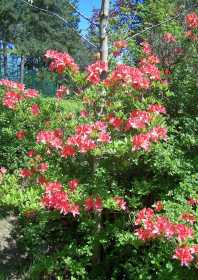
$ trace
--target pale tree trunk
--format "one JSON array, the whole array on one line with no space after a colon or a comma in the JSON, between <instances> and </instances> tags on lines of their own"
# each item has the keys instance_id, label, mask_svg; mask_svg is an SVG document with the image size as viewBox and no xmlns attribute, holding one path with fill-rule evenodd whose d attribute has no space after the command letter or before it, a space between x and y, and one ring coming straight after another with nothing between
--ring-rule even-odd
<instances>
[{"instance_id":1,"label":"pale tree trunk","mask_svg":"<svg viewBox=\"0 0 198 280\"><path fill-rule=\"evenodd\" d=\"M100 59L105 62L107 63L108 61L108 33L107 35L109 17L109 0L102 0L100 15Z\"/></svg>"},{"instance_id":2,"label":"pale tree trunk","mask_svg":"<svg viewBox=\"0 0 198 280\"><path fill-rule=\"evenodd\" d=\"M110 1L108 0L102 0L101 8L100 13L100 59L104 62L108 64L108 29L109 15L109 11ZM94 234L95 236L95 243L94 245L92 262L94 267L97 265L99 265L101 261L103 248L99 241L103 225L102 224L102 211L98 213L96 213L96 226ZM93 160L93 176L95 172L97 167L97 160L95 157ZM106 79L107 75L107 71L103 71L100 78L102 80Z\"/></svg>"},{"instance_id":3,"label":"pale tree trunk","mask_svg":"<svg viewBox=\"0 0 198 280\"><path fill-rule=\"evenodd\" d=\"M7 45L4 41L3 44L3 73L4 79L7 79L8 77L8 64L7 49Z\"/></svg>"},{"instance_id":4,"label":"pale tree trunk","mask_svg":"<svg viewBox=\"0 0 198 280\"><path fill-rule=\"evenodd\" d=\"M23 56L21 56L20 72L20 82L23 83L24 83L24 75L25 61L25 57Z\"/></svg>"}]
</instances>

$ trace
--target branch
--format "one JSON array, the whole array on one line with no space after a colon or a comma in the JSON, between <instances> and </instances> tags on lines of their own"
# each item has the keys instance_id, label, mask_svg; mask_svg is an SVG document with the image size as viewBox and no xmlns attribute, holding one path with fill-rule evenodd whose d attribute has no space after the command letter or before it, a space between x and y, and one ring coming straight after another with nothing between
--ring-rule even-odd
<instances>
[{"instance_id":1,"label":"branch","mask_svg":"<svg viewBox=\"0 0 198 280\"><path fill-rule=\"evenodd\" d=\"M69 25L69 22L64 18L58 14L54 12L50 11L46 9L41 8L30 3L24 0L19 0L21 1L25 4L32 8L36 9L44 13L50 15L48 16L52 16L56 17L60 20L64 22L65 24ZM97 49L98 49L98 48L95 44L90 41L84 36L79 33L75 28L72 27L68 27L71 29L80 37L85 41L91 46Z\"/></svg>"}]
</instances>

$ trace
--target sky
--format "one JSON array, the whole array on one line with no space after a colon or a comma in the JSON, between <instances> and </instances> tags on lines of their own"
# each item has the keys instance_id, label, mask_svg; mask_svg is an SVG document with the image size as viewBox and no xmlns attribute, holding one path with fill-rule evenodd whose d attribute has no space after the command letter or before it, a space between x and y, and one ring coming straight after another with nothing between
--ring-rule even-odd
<instances>
[{"instance_id":1,"label":"sky","mask_svg":"<svg viewBox=\"0 0 198 280\"><path fill-rule=\"evenodd\" d=\"M79 8L82 13L88 17L90 17L92 13L93 8L99 8L101 3L101 0L79 0ZM86 33L86 31L83 31L88 27L89 23L87 21L81 18L80 26L80 30L81 29L83 33Z\"/></svg>"}]
</instances>

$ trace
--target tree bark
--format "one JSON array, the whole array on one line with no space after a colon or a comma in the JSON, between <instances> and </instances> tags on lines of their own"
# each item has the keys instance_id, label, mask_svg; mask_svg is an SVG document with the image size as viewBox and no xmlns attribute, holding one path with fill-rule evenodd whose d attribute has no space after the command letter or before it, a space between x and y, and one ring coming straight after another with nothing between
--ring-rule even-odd
<instances>
[{"instance_id":1,"label":"tree bark","mask_svg":"<svg viewBox=\"0 0 198 280\"><path fill-rule=\"evenodd\" d=\"M21 56L20 72L20 82L23 83L24 83L24 75L25 61L25 57L23 56Z\"/></svg>"},{"instance_id":2,"label":"tree bark","mask_svg":"<svg viewBox=\"0 0 198 280\"><path fill-rule=\"evenodd\" d=\"M109 17L109 0L102 0L100 15L100 59L103 61L107 63L108 61L108 36L107 32Z\"/></svg>"},{"instance_id":3,"label":"tree bark","mask_svg":"<svg viewBox=\"0 0 198 280\"><path fill-rule=\"evenodd\" d=\"M7 45L4 41L3 44L3 73L4 79L7 79L8 77L8 64L7 49Z\"/></svg>"}]
</instances>

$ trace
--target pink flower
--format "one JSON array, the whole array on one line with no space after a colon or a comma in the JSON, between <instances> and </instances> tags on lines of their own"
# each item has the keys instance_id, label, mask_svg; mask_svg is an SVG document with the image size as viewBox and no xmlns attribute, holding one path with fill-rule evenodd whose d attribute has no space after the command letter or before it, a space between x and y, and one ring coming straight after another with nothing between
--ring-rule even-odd
<instances>
[{"instance_id":1,"label":"pink flower","mask_svg":"<svg viewBox=\"0 0 198 280\"><path fill-rule=\"evenodd\" d=\"M63 142L61 138L60 132L59 130L49 131L45 131L43 130L39 132L36 137L36 142L38 143L47 144L52 147L57 149L61 149L63 144Z\"/></svg>"},{"instance_id":2,"label":"pink flower","mask_svg":"<svg viewBox=\"0 0 198 280\"><path fill-rule=\"evenodd\" d=\"M48 182L45 187L45 192L48 193L60 192L63 191L63 187L61 183L57 182Z\"/></svg>"},{"instance_id":3,"label":"pink flower","mask_svg":"<svg viewBox=\"0 0 198 280\"><path fill-rule=\"evenodd\" d=\"M127 122L126 128L127 130L131 128L144 128L149 124L151 120L151 116L149 112L137 110L132 112L131 112L130 116Z\"/></svg>"},{"instance_id":4,"label":"pink flower","mask_svg":"<svg viewBox=\"0 0 198 280\"><path fill-rule=\"evenodd\" d=\"M176 39L174 35L168 32L166 32L165 34L164 32L163 39L164 41L168 43L175 43L176 41Z\"/></svg>"},{"instance_id":5,"label":"pink flower","mask_svg":"<svg viewBox=\"0 0 198 280\"><path fill-rule=\"evenodd\" d=\"M151 239L155 237L155 236L152 232L152 231L147 229L141 228L140 228L135 231L135 235L139 237L137 238L143 241L146 241Z\"/></svg>"},{"instance_id":6,"label":"pink flower","mask_svg":"<svg viewBox=\"0 0 198 280\"><path fill-rule=\"evenodd\" d=\"M139 134L134 136L133 135L131 142L132 140L132 151L137 151L142 149L146 151L148 151L151 145L150 140L150 135L148 134Z\"/></svg>"},{"instance_id":7,"label":"pink flower","mask_svg":"<svg viewBox=\"0 0 198 280\"><path fill-rule=\"evenodd\" d=\"M70 92L68 88L63 85L62 85L58 88L60 89L57 89L56 93L56 97L59 99L63 98L65 96L63 95L68 95Z\"/></svg>"},{"instance_id":8,"label":"pink flower","mask_svg":"<svg viewBox=\"0 0 198 280\"><path fill-rule=\"evenodd\" d=\"M31 177L33 175L33 171L27 168L23 168L22 170L21 168L19 175L24 178L27 177Z\"/></svg>"},{"instance_id":9,"label":"pink flower","mask_svg":"<svg viewBox=\"0 0 198 280\"><path fill-rule=\"evenodd\" d=\"M159 140L165 140L166 142L167 138L167 129L165 128L163 128L159 126L156 127L155 126L152 130L151 129L149 133L148 131L148 135L151 141L153 142L157 142Z\"/></svg>"},{"instance_id":10,"label":"pink flower","mask_svg":"<svg viewBox=\"0 0 198 280\"><path fill-rule=\"evenodd\" d=\"M115 129L120 130L121 127L123 123L123 120L121 118L115 117L110 117L109 120L109 122Z\"/></svg>"},{"instance_id":11,"label":"pink flower","mask_svg":"<svg viewBox=\"0 0 198 280\"><path fill-rule=\"evenodd\" d=\"M87 118L89 116L89 112L83 110L83 111L80 112L80 116L84 118Z\"/></svg>"},{"instance_id":12,"label":"pink flower","mask_svg":"<svg viewBox=\"0 0 198 280\"><path fill-rule=\"evenodd\" d=\"M26 91L25 89L24 96L26 98L31 98L29 99L34 98L35 98L39 96L39 94L37 90L33 89L27 89Z\"/></svg>"},{"instance_id":13,"label":"pink flower","mask_svg":"<svg viewBox=\"0 0 198 280\"><path fill-rule=\"evenodd\" d=\"M185 20L187 25L190 29L194 29L198 28L198 17L197 13L193 12L189 13L187 16L186 14Z\"/></svg>"},{"instance_id":14,"label":"pink flower","mask_svg":"<svg viewBox=\"0 0 198 280\"><path fill-rule=\"evenodd\" d=\"M122 85L124 84L131 85L134 89L138 90L143 89L148 89L150 85L150 84L149 80L145 77L144 73L141 72L139 68L133 67L128 66L128 65L121 64L116 67L116 68L105 81L106 86L111 87L117 85L118 87L121 83Z\"/></svg>"},{"instance_id":15,"label":"pink flower","mask_svg":"<svg viewBox=\"0 0 198 280\"><path fill-rule=\"evenodd\" d=\"M155 211L160 212L164 207L162 201L157 201L154 205L153 207L155 208Z\"/></svg>"},{"instance_id":16,"label":"pink flower","mask_svg":"<svg viewBox=\"0 0 198 280\"><path fill-rule=\"evenodd\" d=\"M148 110L149 112L153 112L159 114L159 113L166 114L166 108L164 107L160 104L151 104L150 106L149 104Z\"/></svg>"},{"instance_id":17,"label":"pink flower","mask_svg":"<svg viewBox=\"0 0 198 280\"><path fill-rule=\"evenodd\" d=\"M178 241L184 241L189 238L192 238L193 236L193 229L186 226L182 224L177 224L175 227L175 233L176 231Z\"/></svg>"},{"instance_id":18,"label":"pink flower","mask_svg":"<svg viewBox=\"0 0 198 280\"><path fill-rule=\"evenodd\" d=\"M68 185L71 191L75 191L77 188L79 184L79 180L77 179L72 179L74 180L70 180L68 183Z\"/></svg>"},{"instance_id":19,"label":"pink flower","mask_svg":"<svg viewBox=\"0 0 198 280\"><path fill-rule=\"evenodd\" d=\"M100 197L98 197L95 199L94 199L90 197L88 197L85 201L85 210L88 211L92 211L101 212L102 210L102 201Z\"/></svg>"},{"instance_id":20,"label":"pink flower","mask_svg":"<svg viewBox=\"0 0 198 280\"><path fill-rule=\"evenodd\" d=\"M108 67L107 63L104 62L99 60L100 61L97 61L93 64L88 66L87 69L88 75L87 79L90 83L94 84L98 84L100 81L100 77L103 71L107 72L108 71Z\"/></svg>"},{"instance_id":21,"label":"pink flower","mask_svg":"<svg viewBox=\"0 0 198 280\"><path fill-rule=\"evenodd\" d=\"M138 212L136 217L135 224L135 225L139 225L140 224L146 220L151 219L153 216L154 218L154 211L150 208L144 208Z\"/></svg>"},{"instance_id":22,"label":"pink flower","mask_svg":"<svg viewBox=\"0 0 198 280\"><path fill-rule=\"evenodd\" d=\"M70 157L74 157L76 155L76 151L73 146L69 145L65 145L61 151L61 156L65 158Z\"/></svg>"},{"instance_id":23,"label":"pink flower","mask_svg":"<svg viewBox=\"0 0 198 280\"><path fill-rule=\"evenodd\" d=\"M31 111L34 116L38 116L40 113L40 108L38 104L33 104L31 107Z\"/></svg>"},{"instance_id":24,"label":"pink flower","mask_svg":"<svg viewBox=\"0 0 198 280\"><path fill-rule=\"evenodd\" d=\"M31 158L35 156L36 154L35 150L30 150L27 152L27 156Z\"/></svg>"},{"instance_id":25,"label":"pink flower","mask_svg":"<svg viewBox=\"0 0 198 280\"><path fill-rule=\"evenodd\" d=\"M75 217L80 214L80 209L79 205L75 204L70 204L69 207L69 211L73 216L74 217Z\"/></svg>"},{"instance_id":26,"label":"pink flower","mask_svg":"<svg viewBox=\"0 0 198 280\"><path fill-rule=\"evenodd\" d=\"M141 43L141 45L143 48L143 52L146 54L151 54L152 53L152 49L150 44L148 42L144 41L145 42Z\"/></svg>"},{"instance_id":27,"label":"pink flower","mask_svg":"<svg viewBox=\"0 0 198 280\"><path fill-rule=\"evenodd\" d=\"M112 199L114 199L118 207L123 210L126 210L127 206L126 208L126 202L123 198L119 196L116 196Z\"/></svg>"},{"instance_id":28,"label":"pink flower","mask_svg":"<svg viewBox=\"0 0 198 280\"><path fill-rule=\"evenodd\" d=\"M182 266L189 266L189 264L193 261L193 257L191 253L190 248L186 247L182 247L184 248L178 248L175 250L175 254L173 256L174 259L178 259L180 261Z\"/></svg>"},{"instance_id":29,"label":"pink flower","mask_svg":"<svg viewBox=\"0 0 198 280\"><path fill-rule=\"evenodd\" d=\"M11 92L6 92L3 98L3 105L8 108L11 109L15 109L20 100L24 99L23 98L18 92L14 92L10 91Z\"/></svg>"},{"instance_id":30,"label":"pink flower","mask_svg":"<svg viewBox=\"0 0 198 280\"><path fill-rule=\"evenodd\" d=\"M44 162L42 163L40 163L37 169L39 172L44 173L48 170L49 166L48 163Z\"/></svg>"},{"instance_id":31,"label":"pink flower","mask_svg":"<svg viewBox=\"0 0 198 280\"><path fill-rule=\"evenodd\" d=\"M2 86L6 88L8 90L16 90L21 91L23 92L25 88L25 85L24 84L9 80L3 79L4 80L0 80L0 86Z\"/></svg>"},{"instance_id":32,"label":"pink flower","mask_svg":"<svg viewBox=\"0 0 198 280\"><path fill-rule=\"evenodd\" d=\"M111 141L111 137L109 133L105 132L101 132L99 135L98 140L99 142L106 143L110 143Z\"/></svg>"},{"instance_id":33,"label":"pink flower","mask_svg":"<svg viewBox=\"0 0 198 280\"><path fill-rule=\"evenodd\" d=\"M26 134L27 133L23 130L19 130L21 131L16 132L16 138L19 140L23 140L25 138Z\"/></svg>"},{"instance_id":34,"label":"pink flower","mask_svg":"<svg viewBox=\"0 0 198 280\"><path fill-rule=\"evenodd\" d=\"M5 167L1 166L0 169L0 173L2 174L6 174L7 170Z\"/></svg>"},{"instance_id":35,"label":"pink flower","mask_svg":"<svg viewBox=\"0 0 198 280\"><path fill-rule=\"evenodd\" d=\"M62 74L64 71L68 69L75 73L79 71L79 69L78 65L74 62L73 58L67 53L62 53L55 50L48 50L45 55L45 57L51 59L52 61L49 66L50 71L56 72L60 74Z\"/></svg>"}]
</instances>

